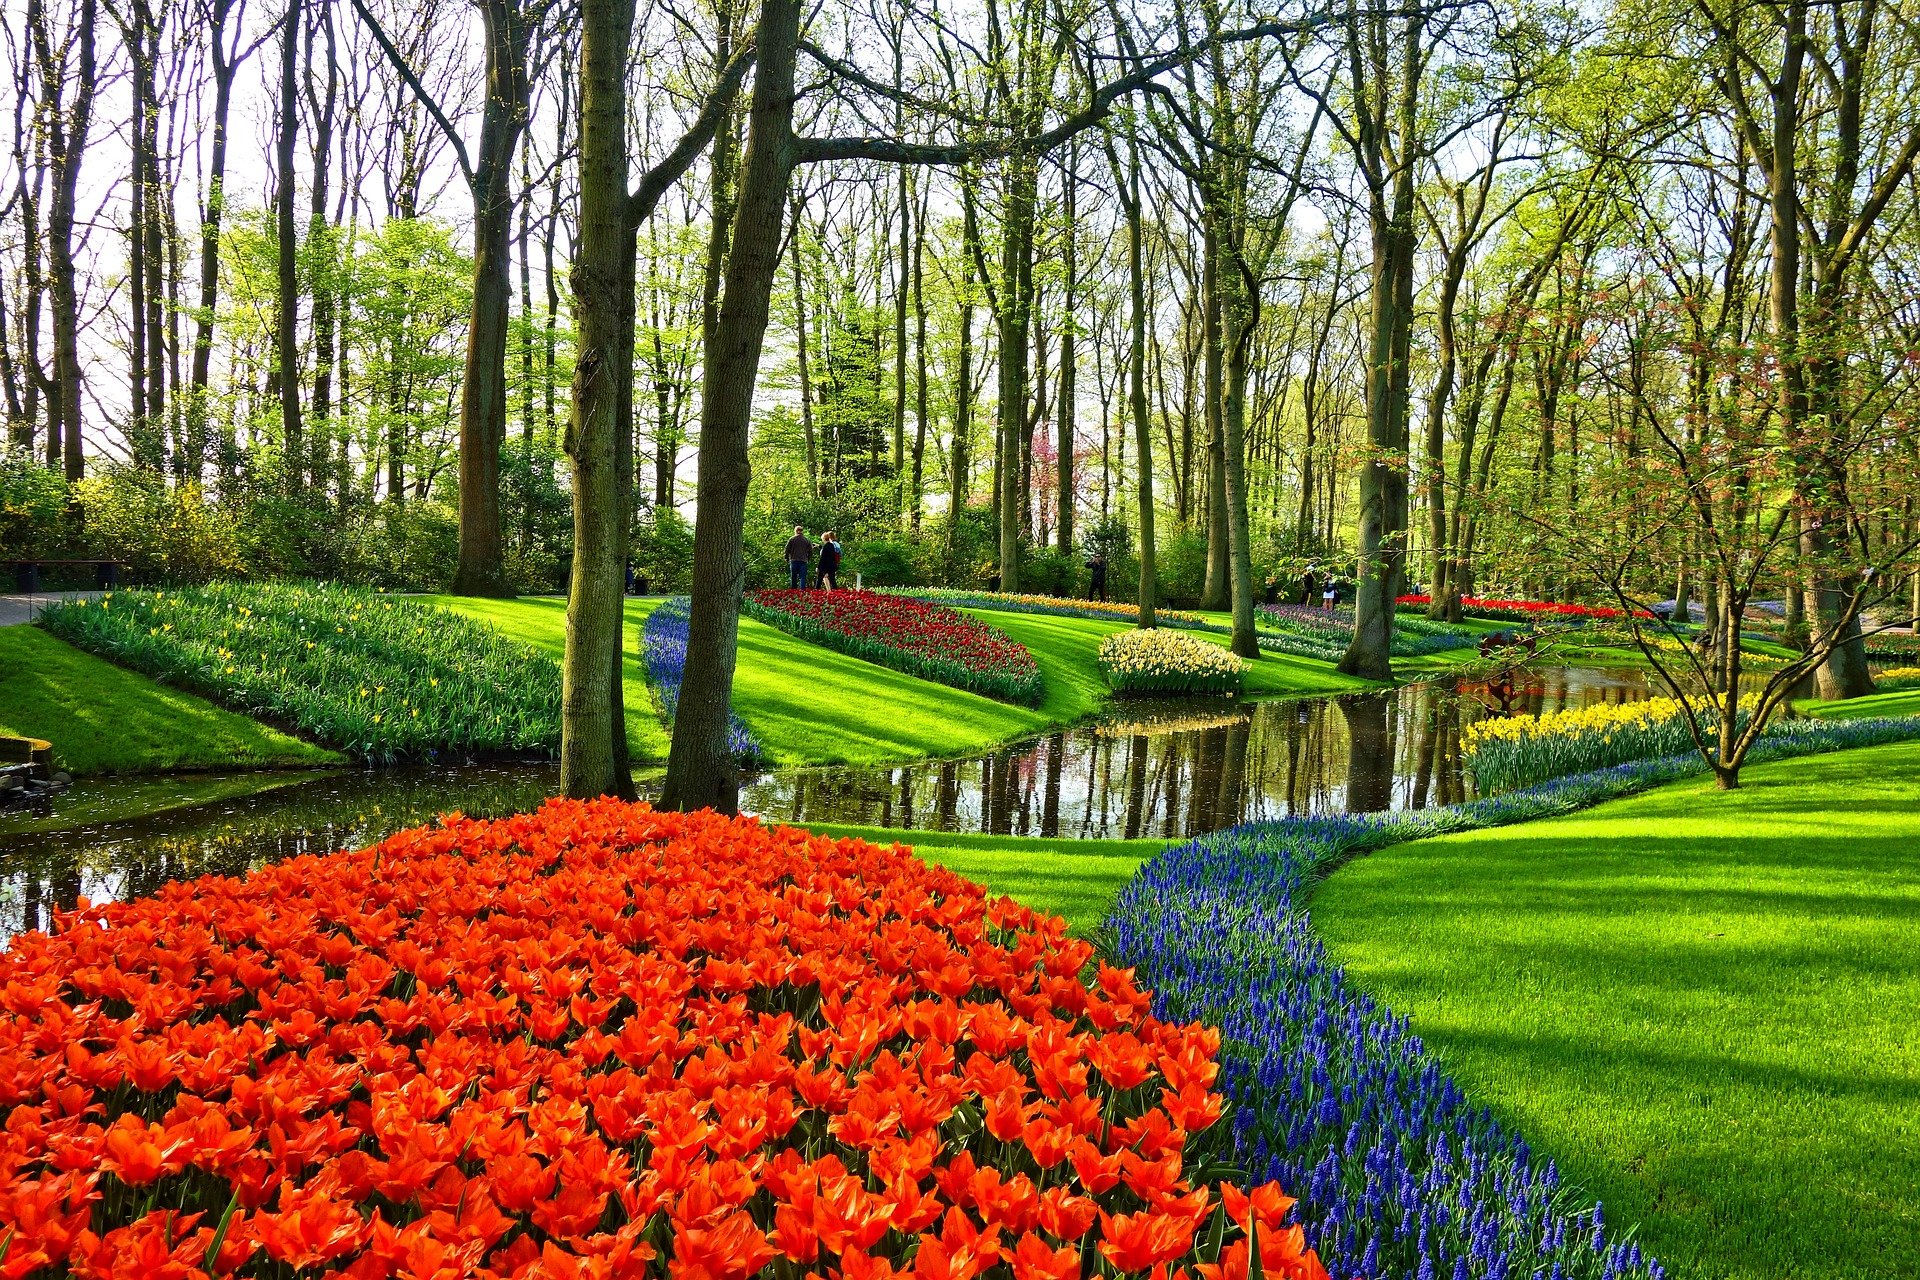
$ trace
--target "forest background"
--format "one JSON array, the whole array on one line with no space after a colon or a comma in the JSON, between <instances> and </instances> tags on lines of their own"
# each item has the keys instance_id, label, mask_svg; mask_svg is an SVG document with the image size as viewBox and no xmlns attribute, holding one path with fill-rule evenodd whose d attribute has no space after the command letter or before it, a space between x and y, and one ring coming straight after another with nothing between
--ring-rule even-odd
<instances>
[{"instance_id":1,"label":"forest background","mask_svg":"<svg viewBox=\"0 0 1920 1280\"><path fill-rule=\"evenodd\" d=\"M837 527L863 580L1083 592L1096 551L1123 598L1150 579L1160 601L1220 608L1263 594L1290 597L1309 563L1383 589L1588 599L1615 586L1716 611L1748 570L1799 633L1920 537L1920 439L1912 429L1920 51L1912 13L1883 1L1627 0L1584 8L1520 0L1427 0L1271 11L1239 0L1019 7L981 0L956 7L826 5L799 19L795 119L812 140L785 191L748 447L744 582L773 583L786 529ZM18 93L0 169L0 556L114 556L151 582L291 574L486 593L566 589L575 537L569 433L577 376L588 9L551 0L5 0L4 53ZM740 211L754 55L770 6L711 0L626 14L622 144L659 185L632 235L629 382L618 403L624 520L636 569L656 591L689 587L708 379Z\"/></svg>"}]
</instances>

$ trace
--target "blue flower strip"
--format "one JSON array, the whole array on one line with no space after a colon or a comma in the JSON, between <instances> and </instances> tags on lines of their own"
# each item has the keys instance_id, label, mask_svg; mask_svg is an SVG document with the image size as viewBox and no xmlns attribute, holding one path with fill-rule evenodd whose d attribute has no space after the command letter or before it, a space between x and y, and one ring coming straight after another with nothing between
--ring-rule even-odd
<instances>
[{"instance_id":1,"label":"blue flower strip","mask_svg":"<svg viewBox=\"0 0 1920 1280\"><path fill-rule=\"evenodd\" d=\"M656 607L649 615L642 630L641 648L646 667L652 699L663 724L672 725L687 658L690 622L690 598L682 596L670 599ZM764 752L738 714L729 710L729 744L734 756L744 764L756 765L764 758Z\"/></svg>"},{"instance_id":2,"label":"blue flower strip","mask_svg":"<svg viewBox=\"0 0 1920 1280\"><path fill-rule=\"evenodd\" d=\"M1220 1086L1231 1101L1237 1162L1251 1183L1277 1179L1295 1197L1310 1240L1336 1280L1659 1279L1662 1267L1562 1184L1554 1164L1468 1099L1402 1018L1364 994L1328 956L1311 926L1306 900L1311 886L1344 859L1404 841L1549 817L1707 771L1698 754L1622 764L1452 806L1419 811L1299 817L1242 826L1169 848L1144 865L1121 893L1109 921L1116 953L1154 993L1154 1013L1165 1020L1210 1022L1222 1031ZM1755 761L1920 738L1920 718L1796 722L1755 749Z\"/></svg>"}]
</instances>

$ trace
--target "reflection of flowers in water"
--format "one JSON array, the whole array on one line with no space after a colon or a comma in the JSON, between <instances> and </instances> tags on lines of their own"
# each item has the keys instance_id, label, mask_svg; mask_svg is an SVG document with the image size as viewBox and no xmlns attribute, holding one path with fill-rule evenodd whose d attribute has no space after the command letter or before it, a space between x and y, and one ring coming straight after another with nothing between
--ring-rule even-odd
<instances>
[{"instance_id":1,"label":"reflection of flowers in water","mask_svg":"<svg viewBox=\"0 0 1920 1280\"><path fill-rule=\"evenodd\" d=\"M1092 727L1096 736L1110 738L1125 738L1201 731L1250 723L1249 718L1243 711L1229 714L1168 715L1159 717L1137 718L1096 722ZM1306 714L1303 703L1302 717Z\"/></svg>"}]
</instances>

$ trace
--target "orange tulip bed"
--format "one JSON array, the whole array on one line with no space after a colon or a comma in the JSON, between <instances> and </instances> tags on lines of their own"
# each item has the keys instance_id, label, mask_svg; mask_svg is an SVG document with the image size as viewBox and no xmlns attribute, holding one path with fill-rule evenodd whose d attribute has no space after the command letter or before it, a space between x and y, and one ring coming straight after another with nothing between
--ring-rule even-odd
<instances>
[{"instance_id":1,"label":"orange tulip bed","mask_svg":"<svg viewBox=\"0 0 1920 1280\"><path fill-rule=\"evenodd\" d=\"M64 1274L161 1280L209 1275L387 1277L820 1277L1029 1280L1139 1274L1158 1280L1317 1280L1325 1275L1275 1184L1244 1192L1221 1180L1230 1141L1215 1085L1218 1032L1154 1021L1128 970L1087 970L1091 949L1045 918L897 849L616 802L552 802L535 814L409 830L362 851L291 859L244 877L176 883L149 900L78 909L0 956L0 1277Z\"/></svg>"}]
</instances>

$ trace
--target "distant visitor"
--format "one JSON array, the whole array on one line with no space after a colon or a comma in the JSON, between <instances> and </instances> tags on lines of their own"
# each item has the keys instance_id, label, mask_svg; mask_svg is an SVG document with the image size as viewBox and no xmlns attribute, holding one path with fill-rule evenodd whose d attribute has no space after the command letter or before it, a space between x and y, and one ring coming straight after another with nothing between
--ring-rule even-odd
<instances>
[{"instance_id":1,"label":"distant visitor","mask_svg":"<svg viewBox=\"0 0 1920 1280\"><path fill-rule=\"evenodd\" d=\"M809 569L815 548L806 535L803 526L795 526L791 537L785 547L785 557L788 563L790 588L798 590L807 588Z\"/></svg>"}]
</instances>

